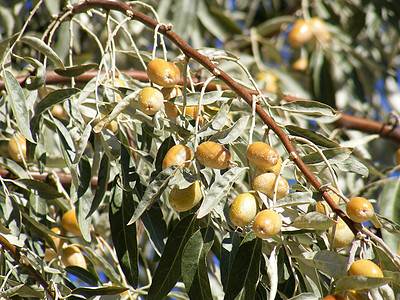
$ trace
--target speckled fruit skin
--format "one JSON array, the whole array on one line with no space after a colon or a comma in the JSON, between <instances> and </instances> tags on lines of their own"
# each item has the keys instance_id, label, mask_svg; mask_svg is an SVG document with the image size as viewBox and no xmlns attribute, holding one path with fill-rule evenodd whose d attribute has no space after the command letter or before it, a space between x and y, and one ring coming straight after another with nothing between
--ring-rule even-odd
<instances>
[{"instance_id":1,"label":"speckled fruit skin","mask_svg":"<svg viewBox=\"0 0 400 300\"><path fill-rule=\"evenodd\" d=\"M148 64L147 69L147 74L150 80L156 84L165 87L174 87L179 82L180 78L180 71L178 67L174 64L170 62L168 62L163 59L154 59Z\"/></svg>"},{"instance_id":2,"label":"speckled fruit skin","mask_svg":"<svg viewBox=\"0 0 400 300\"><path fill-rule=\"evenodd\" d=\"M26 160L26 150L27 152L26 144L26 140L24 136L20 133L17 133L11 137L8 146L9 156L15 161L20 163L24 160L22 159ZM20 153L19 149L20 150L22 151Z\"/></svg>"},{"instance_id":3,"label":"speckled fruit skin","mask_svg":"<svg viewBox=\"0 0 400 300\"><path fill-rule=\"evenodd\" d=\"M72 245L69 246L63 249L61 257L62 264L63 263L66 267L71 266L78 266L82 268L86 269L87 267L86 261L82 252L79 247Z\"/></svg>"},{"instance_id":4,"label":"speckled fruit skin","mask_svg":"<svg viewBox=\"0 0 400 300\"><path fill-rule=\"evenodd\" d=\"M340 218L339 217L338 222L336 225L335 234L333 242L333 247L336 248L342 248L347 246L352 243L355 237L352 231L351 230L344 221ZM328 231L328 237L329 241L332 241L333 227L330 227Z\"/></svg>"},{"instance_id":5,"label":"speckled fruit skin","mask_svg":"<svg viewBox=\"0 0 400 300\"><path fill-rule=\"evenodd\" d=\"M288 38L288 42L291 46L296 47L300 47L309 41L313 36L313 34L311 28L310 23L303 19L299 19L294 23L293 27L290 32Z\"/></svg>"},{"instance_id":6,"label":"speckled fruit skin","mask_svg":"<svg viewBox=\"0 0 400 300\"><path fill-rule=\"evenodd\" d=\"M75 211L74 209L71 210L66 212L63 216L61 221L63 229L75 235L79 236L83 235L82 234L79 227Z\"/></svg>"},{"instance_id":7,"label":"speckled fruit skin","mask_svg":"<svg viewBox=\"0 0 400 300\"><path fill-rule=\"evenodd\" d=\"M280 156L279 157L278 161L274 166L266 168L257 167L257 174L265 173L267 172L271 172L277 175L280 173L281 166L282 164L282 160Z\"/></svg>"},{"instance_id":8,"label":"speckled fruit skin","mask_svg":"<svg viewBox=\"0 0 400 300\"><path fill-rule=\"evenodd\" d=\"M328 42L331 38L331 36L329 32L325 22L321 19L317 17L313 17L312 19L311 17L309 24L311 28L313 35L314 40L319 40L323 42Z\"/></svg>"},{"instance_id":9,"label":"speckled fruit skin","mask_svg":"<svg viewBox=\"0 0 400 300\"><path fill-rule=\"evenodd\" d=\"M321 300L346 300L343 296L339 295L329 295L325 297Z\"/></svg>"},{"instance_id":10,"label":"speckled fruit skin","mask_svg":"<svg viewBox=\"0 0 400 300\"><path fill-rule=\"evenodd\" d=\"M346 206L346 211L349 218L353 221L358 223L362 223L366 222L371 219L374 214L374 209L371 203L366 199L362 197L355 197L350 199Z\"/></svg>"},{"instance_id":11,"label":"speckled fruit skin","mask_svg":"<svg viewBox=\"0 0 400 300\"><path fill-rule=\"evenodd\" d=\"M202 197L202 195L199 181L197 180L186 188L180 189L176 186L173 187L169 195L169 202L172 208L179 212L183 212L189 210L199 203Z\"/></svg>"},{"instance_id":12,"label":"speckled fruit skin","mask_svg":"<svg viewBox=\"0 0 400 300\"><path fill-rule=\"evenodd\" d=\"M143 112L148 115L153 115L160 110L163 105L164 101L164 98L160 90L154 87L146 87L141 90L141 91L138 96L139 109Z\"/></svg>"},{"instance_id":13,"label":"speckled fruit skin","mask_svg":"<svg viewBox=\"0 0 400 300\"><path fill-rule=\"evenodd\" d=\"M274 166L278 163L279 157L279 155L276 150L267 144L263 142L258 141L251 144L248 148L246 152L246 155L249 161L261 168L270 168Z\"/></svg>"},{"instance_id":14,"label":"speckled fruit skin","mask_svg":"<svg viewBox=\"0 0 400 300\"><path fill-rule=\"evenodd\" d=\"M223 146L215 142L207 141L199 145L196 151L196 159L204 166L216 169L225 169L229 167L231 159L231 155L230 151Z\"/></svg>"},{"instance_id":15,"label":"speckled fruit skin","mask_svg":"<svg viewBox=\"0 0 400 300\"><path fill-rule=\"evenodd\" d=\"M163 161L162 164L162 168L163 170L171 166L178 166L182 165L184 167L188 167L190 164L190 160L194 159L193 158L193 153L191 149L187 146L185 145L176 145L172 147L171 147L165 156Z\"/></svg>"},{"instance_id":16,"label":"speckled fruit skin","mask_svg":"<svg viewBox=\"0 0 400 300\"><path fill-rule=\"evenodd\" d=\"M258 175L253 179L252 186L253 189L262 193L268 196L268 198L272 199L273 198L274 190L274 186L277 176L273 173L268 173L263 173ZM279 178L277 189L276 198L277 200L282 198L286 196L289 192L289 186L287 182L284 178L280 177Z\"/></svg>"},{"instance_id":17,"label":"speckled fruit skin","mask_svg":"<svg viewBox=\"0 0 400 300\"><path fill-rule=\"evenodd\" d=\"M383 273L380 267L370 260L366 259L359 259L361 260L354 261L351 265L349 269L349 275L351 276L360 275L368 277L383 277Z\"/></svg>"},{"instance_id":18,"label":"speckled fruit skin","mask_svg":"<svg viewBox=\"0 0 400 300\"><path fill-rule=\"evenodd\" d=\"M281 216L275 211L268 209L266 209L259 212L256 216L253 223L253 230L256 236L262 239L270 238L277 234L281 230L282 224Z\"/></svg>"},{"instance_id":19,"label":"speckled fruit skin","mask_svg":"<svg viewBox=\"0 0 400 300\"><path fill-rule=\"evenodd\" d=\"M248 193L242 193L237 196L233 202L230 208L229 217L230 221L236 226L240 226L243 227L249 224L253 220L257 213L257 200L252 194Z\"/></svg>"}]
</instances>

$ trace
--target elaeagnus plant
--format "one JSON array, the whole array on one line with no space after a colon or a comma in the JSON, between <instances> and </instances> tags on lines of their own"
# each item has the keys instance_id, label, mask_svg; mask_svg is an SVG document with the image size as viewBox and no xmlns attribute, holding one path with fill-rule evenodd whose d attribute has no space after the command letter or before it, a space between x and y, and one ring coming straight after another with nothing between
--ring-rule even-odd
<instances>
[{"instance_id":1,"label":"elaeagnus plant","mask_svg":"<svg viewBox=\"0 0 400 300\"><path fill-rule=\"evenodd\" d=\"M65 1L13 1L0 5L0 241L2 247L0 297L8 299L91 299L105 296L117 299L254 299L397 299L400 294L399 223L399 155L391 143L400 143L400 130L397 123L399 37L398 22L400 15L392 1L282 1L275 3L251 1L166 1L131 1L87 0L68 3L59 10Z\"/></svg>"}]
</instances>

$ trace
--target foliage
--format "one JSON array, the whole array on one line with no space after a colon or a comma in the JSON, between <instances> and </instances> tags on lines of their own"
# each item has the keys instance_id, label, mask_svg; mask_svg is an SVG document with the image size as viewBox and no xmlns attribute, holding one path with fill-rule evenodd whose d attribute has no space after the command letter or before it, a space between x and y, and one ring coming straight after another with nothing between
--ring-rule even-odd
<instances>
[{"instance_id":1,"label":"foliage","mask_svg":"<svg viewBox=\"0 0 400 300\"><path fill-rule=\"evenodd\" d=\"M395 1L261 1L167 0L130 3L134 10L162 23L156 28L118 2L96 0L69 5L60 1L2 1L0 5L1 137L0 242L2 246L0 296L13 299L55 297L84 299L101 294L126 299L318 299L332 293L345 294L350 288L375 298L392 299L400 295L400 258L397 254L400 240L399 179L393 145L365 128L365 132L337 127L343 116L341 111L384 122L400 112L398 80L399 63L400 11ZM139 110L137 95L148 83L145 74L147 62L155 58L164 58L175 63L181 69L183 94L168 101L183 110L175 119L167 118L165 106L152 117ZM246 149L252 141L265 141L276 149L283 160L280 173L291 185L290 195L278 200L252 190L251 183L258 169L247 160ZM282 216L282 232L265 241L256 237L250 226L235 227L229 219L229 208L235 196L250 191L257 197L259 209L272 208ZM202 166L195 158L184 168L173 166L162 170L162 162L169 149L176 144L185 144L194 151L204 140L223 144L233 156L228 169L220 170ZM44 260L46 250L57 250L50 227L61 227L61 216L74 208L82 236L64 235L66 245L75 244L83 251L88 267L72 266L64 268L59 254L49 261ZM327 41L318 36L300 48L291 47L286 40L296 19L318 17L325 21L330 37ZM173 187L185 188L200 179L203 200L188 212L177 213L169 206L168 195ZM371 200L377 213L363 228L343 215L346 201L356 195ZM334 249L326 233L335 223L339 214L358 235L354 243L342 249ZM383 279L347 275L348 265L357 258L373 259L383 269ZM8 140L19 131L26 139L26 157L19 163L9 157ZM333 208L334 213L320 214L315 207L320 200ZM295 69L292 64L301 57L309 60L305 70ZM342 198L338 208L333 206L326 189ZM183 114L190 106L201 107L195 115ZM199 51L180 42L180 37ZM227 78L236 83L227 88ZM292 102L287 95L298 97Z\"/></svg>"}]
</instances>

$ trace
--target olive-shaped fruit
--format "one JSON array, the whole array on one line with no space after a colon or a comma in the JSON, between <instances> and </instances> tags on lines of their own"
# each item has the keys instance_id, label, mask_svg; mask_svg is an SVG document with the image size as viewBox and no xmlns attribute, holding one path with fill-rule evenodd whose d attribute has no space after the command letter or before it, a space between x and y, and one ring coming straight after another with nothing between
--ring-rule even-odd
<instances>
[{"instance_id":1,"label":"olive-shaped fruit","mask_svg":"<svg viewBox=\"0 0 400 300\"><path fill-rule=\"evenodd\" d=\"M266 209L259 212L256 216L253 223L253 230L256 236L262 239L270 238L277 234L281 229L282 225L282 221L281 217L278 213L273 210Z\"/></svg>"},{"instance_id":2,"label":"olive-shaped fruit","mask_svg":"<svg viewBox=\"0 0 400 300\"><path fill-rule=\"evenodd\" d=\"M61 220L62 225L63 229L75 235L80 236L82 235L77 219L75 210L73 209L71 210L70 210L65 213L64 214Z\"/></svg>"},{"instance_id":3,"label":"olive-shaped fruit","mask_svg":"<svg viewBox=\"0 0 400 300\"><path fill-rule=\"evenodd\" d=\"M268 198L272 199L274 194L274 187L277 176L273 173L263 173L258 175L253 179L252 186L253 189L262 193L268 196ZM280 177L279 178L277 186L276 197L277 200L282 198L286 196L289 192L289 187L288 183L284 178Z\"/></svg>"},{"instance_id":4,"label":"olive-shaped fruit","mask_svg":"<svg viewBox=\"0 0 400 300\"><path fill-rule=\"evenodd\" d=\"M74 245L70 245L63 249L61 257L62 264L63 263L66 267L71 266L77 266L85 269L87 268L87 264L83 254L79 247L78 247Z\"/></svg>"},{"instance_id":5,"label":"olive-shaped fruit","mask_svg":"<svg viewBox=\"0 0 400 300\"><path fill-rule=\"evenodd\" d=\"M143 112L148 115L153 115L160 110L163 105L164 98L160 90L154 87L144 87L140 92L138 96L139 109Z\"/></svg>"},{"instance_id":6,"label":"olive-shaped fruit","mask_svg":"<svg viewBox=\"0 0 400 300\"><path fill-rule=\"evenodd\" d=\"M240 226L242 227L248 225L253 220L257 213L257 207L258 207L256 198L252 194L248 193L242 193L237 196L233 202L230 208L229 217L230 221L236 226Z\"/></svg>"},{"instance_id":7,"label":"olive-shaped fruit","mask_svg":"<svg viewBox=\"0 0 400 300\"><path fill-rule=\"evenodd\" d=\"M351 244L353 241L355 237L353 232L352 231L344 221L340 218L339 217L337 224L336 223L335 234L333 240L333 247L336 248L343 248ZM329 240L332 241L333 227L330 227L327 235Z\"/></svg>"},{"instance_id":8,"label":"olive-shaped fruit","mask_svg":"<svg viewBox=\"0 0 400 300\"><path fill-rule=\"evenodd\" d=\"M257 167L257 174L265 173L267 172L271 172L277 175L280 173L281 166L282 164L282 160L280 156L279 157L278 161L274 166L266 168Z\"/></svg>"},{"instance_id":9,"label":"olive-shaped fruit","mask_svg":"<svg viewBox=\"0 0 400 300\"><path fill-rule=\"evenodd\" d=\"M246 155L249 161L261 168L269 168L275 166L278 162L279 158L279 154L278 153L274 148L263 142L253 142L248 148L246 152Z\"/></svg>"},{"instance_id":10,"label":"olive-shaped fruit","mask_svg":"<svg viewBox=\"0 0 400 300\"><path fill-rule=\"evenodd\" d=\"M197 180L186 188L180 189L176 186L173 187L169 195L169 202L172 208L179 212L187 211L191 209L199 203L202 197L202 195L199 181Z\"/></svg>"},{"instance_id":11,"label":"olive-shaped fruit","mask_svg":"<svg viewBox=\"0 0 400 300\"><path fill-rule=\"evenodd\" d=\"M314 40L319 40L323 42L328 42L331 38L331 36L328 30L328 28L325 22L321 19L317 17L313 17L312 19L311 17L309 24L311 28L313 34Z\"/></svg>"},{"instance_id":12,"label":"olive-shaped fruit","mask_svg":"<svg viewBox=\"0 0 400 300\"><path fill-rule=\"evenodd\" d=\"M156 84L165 87L174 87L179 82L180 78L180 71L178 67L174 64L170 62L168 62L163 59L154 59L148 64L147 69L147 74L150 80Z\"/></svg>"},{"instance_id":13,"label":"olive-shaped fruit","mask_svg":"<svg viewBox=\"0 0 400 300\"><path fill-rule=\"evenodd\" d=\"M26 139L21 133L17 133L11 137L9 141L8 146L9 155L13 160L17 162L21 162L26 159L26 154L27 148L26 143Z\"/></svg>"},{"instance_id":14,"label":"olive-shaped fruit","mask_svg":"<svg viewBox=\"0 0 400 300\"><path fill-rule=\"evenodd\" d=\"M310 23L303 19L298 19L294 24L289 34L288 39L288 43L294 47L300 47L309 41L310 41L313 36L313 34L311 28Z\"/></svg>"},{"instance_id":15,"label":"olive-shaped fruit","mask_svg":"<svg viewBox=\"0 0 400 300\"><path fill-rule=\"evenodd\" d=\"M368 277L383 277L383 273L380 267L370 260L366 259L359 259L361 260L354 261L350 266L349 271L349 275L351 276L360 275Z\"/></svg>"},{"instance_id":16,"label":"olive-shaped fruit","mask_svg":"<svg viewBox=\"0 0 400 300\"><path fill-rule=\"evenodd\" d=\"M199 145L196 151L196 159L204 166L216 169L225 169L229 167L231 162L231 155L230 151L223 146L217 143L211 141L207 141Z\"/></svg>"},{"instance_id":17,"label":"olive-shaped fruit","mask_svg":"<svg viewBox=\"0 0 400 300\"><path fill-rule=\"evenodd\" d=\"M370 220L374 214L374 209L371 203L366 199L362 197L355 197L350 199L346 206L346 211L349 218L353 221L358 223L362 223L366 222Z\"/></svg>"},{"instance_id":18,"label":"olive-shaped fruit","mask_svg":"<svg viewBox=\"0 0 400 300\"><path fill-rule=\"evenodd\" d=\"M190 162L193 158L193 153L191 149L187 146L185 145L175 145L168 150L167 154L166 154L162 163L162 168L163 170L169 167L174 166L179 166L188 167L190 164Z\"/></svg>"}]
</instances>

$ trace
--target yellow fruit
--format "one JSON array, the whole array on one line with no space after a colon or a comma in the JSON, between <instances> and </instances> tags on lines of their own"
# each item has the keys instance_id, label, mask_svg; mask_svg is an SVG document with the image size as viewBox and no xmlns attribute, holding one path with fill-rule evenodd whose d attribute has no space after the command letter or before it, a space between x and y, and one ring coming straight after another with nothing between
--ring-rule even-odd
<instances>
[{"instance_id":1,"label":"yellow fruit","mask_svg":"<svg viewBox=\"0 0 400 300\"><path fill-rule=\"evenodd\" d=\"M237 196L233 202L230 208L229 217L231 222L236 226L240 226L242 227L247 225L253 220L256 215L257 211L257 200L252 194L248 193L244 193Z\"/></svg>"},{"instance_id":2,"label":"yellow fruit","mask_svg":"<svg viewBox=\"0 0 400 300\"><path fill-rule=\"evenodd\" d=\"M349 218L353 221L359 223L363 223L371 219L374 214L374 209L371 203L366 199L362 197L355 197L350 199L346 206L346 211Z\"/></svg>"},{"instance_id":3,"label":"yellow fruit","mask_svg":"<svg viewBox=\"0 0 400 300\"><path fill-rule=\"evenodd\" d=\"M57 248L58 253L60 252L65 241L65 239L57 237L50 235L50 236L53 240ZM63 229L56 227L52 228L51 227L51 231L58 235L65 235L65 231ZM46 244L46 246L49 246L47 243Z\"/></svg>"},{"instance_id":4,"label":"yellow fruit","mask_svg":"<svg viewBox=\"0 0 400 300\"><path fill-rule=\"evenodd\" d=\"M329 295L325 297L321 300L346 300L343 296L339 295Z\"/></svg>"},{"instance_id":5,"label":"yellow fruit","mask_svg":"<svg viewBox=\"0 0 400 300\"><path fill-rule=\"evenodd\" d=\"M400 165L400 149L398 149L396 153L396 161L397 165Z\"/></svg>"},{"instance_id":6,"label":"yellow fruit","mask_svg":"<svg viewBox=\"0 0 400 300\"><path fill-rule=\"evenodd\" d=\"M70 266L77 266L86 269L87 267L86 261L82 252L79 247L72 245L69 246L63 249L62 253L61 258L62 263L67 267Z\"/></svg>"},{"instance_id":7,"label":"yellow fruit","mask_svg":"<svg viewBox=\"0 0 400 300\"><path fill-rule=\"evenodd\" d=\"M263 142L255 142L250 145L249 146L246 152L246 155L249 161L261 168L270 168L274 166L278 163L279 158L279 154L278 153L274 148Z\"/></svg>"},{"instance_id":8,"label":"yellow fruit","mask_svg":"<svg viewBox=\"0 0 400 300\"><path fill-rule=\"evenodd\" d=\"M114 85L114 86L118 88L119 87L126 87L125 82L123 80L119 78L115 78ZM116 92L115 95L115 101L120 102L122 99L121 95Z\"/></svg>"},{"instance_id":9,"label":"yellow fruit","mask_svg":"<svg viewBox=\"0 0 400 300\"><path fill-rule=\"evenodd\" d=\"M68 114L67 113L61 104L55 104L51 110L51 114L55 117L59 119L66 119L68 118Z\"/></svg>"},{"instance_id":10,"label":"yellow fruit","mask_svg":"<svg viewBox=\"0 0 400 300\"><path fill-rule=\"evenodd\" d=\"M181 88L177 86L173 86L175 87L163 87L161 90L162 93L165 100L169 100L178 96L182 96L183 94Z\"/></svg>"},{"instance_id":11,"label":"yellow fruit","mask_svg":"<svg viewBox=\"0 0 400 300\"><path fill-rule=\"evenodd\" d=\"M323 42L328 42L331 38L331 36L326 25L324 21L317 17L312 17L309 23L315 40L319 40Z\"/></svg>"},{"instance_id":12,"label":"yellow fruit","mask_svg":"<svg viewBox=\"0 0 400 300\"><path fill-rule=\"evenodd\" d=\"M368 277L383 277L383 273L379 266L370 260L366 259L359 259L361 260L354 261L351 265L349 271L349 275L351 276L360 275Z\"/></svg>"},{"instance_id":13,"label":"yellow fruit","mask_svg":"<svg viewBox=\"0 0 400 300\"><path fill-rule=\"evenodd\" d=\"M184 167L188 167L190 164L190 162L193 158L193 153L191 149L187 146L183 145L176 145L172 147L171 147L165 156L163 161L162 164L162 168L163 170L171 166L178 166L182 165Z\"/></svg>"},{"instance_id":14,"label":"yellow fruit","mask_svg":"<svg viewBox=\"0 0 400 300\"><path fill-rule=\"evenodd\" d=\"M277 176L273 173L263 173L258 175L253 179L252 186L253 190L255 190L260 192L268 196L268 198L272 199L273 197L274 191L274 187ZM277 186L276 198L277 200L282 198L286 196L289 192L289 186L287 182L284 178L280 177Z\"/></svg>"},{"instance_id":15,"label":"yellow fruit","mask_svg":"<svg viewBox=\"0 0 400 300\"><path fill-rule=\"evenodd\" d=\"M279 82L279 77L272 73L268 72L266 73L261 73L257 75L256 79L259 80L262 88L271 93L276 93L279 91L278 80Z\"/></svg>"},{"instance_id":16,"label":"yellow fruit","mask_svg":"<svg viewBox=\"0 0 400 300\"><path fill-rule=\"evenodd\" d=\"M364 300L368 298L365 298L362 294L357 291L353 290L349 290L348 292L347 290L347 298L345 299L350 300Z\"/></svg>"},{"instance_id":17,"label":"yellow fruit","mask_svg":"<svg viewBox=\"0 0 400 300\"><path fill-rule=\"evenodd\" d=\"M202 195L199 181L197 180L186 188L180 189L176 186L173 187L169 195L169 202L172 208L179 212L188 211L199 203L202 197Z\"/></svg>"},{"instance_id":18,"label":"yellow fruit","mask_svg":"<svg viewBox=\"0 0 400 300\"><path fill-rule=\"evenodd\" d=\"M271 172L277 175L280 173L281 166L282 164L282 160L280 156L279 155L278 161L274 166L267 168L265 168L257 167L257 174L265 173L267 172Z\"/></svg>"},{"instance_id":19,"label":"yellow fruit","mask_svg":"<svg viewBox=\"0 0 400 300\"><path fill-rule=\"evenodd\" d=\"M138 99L139 107L141 111L148 115L153 115L160 110L163 105L164 98L160 90L154 87L144 87L139 94Z\"/></svg>"},{"instance_id":20,"label":"yellow fruit","mask_svg":"<svg viewBox=\"0 0 400 300\"><path fill-rule=\"evenodd\" d=\"M17 162L21 162L26 159L26 150L27 152L26 144L26 140L24 136L20 133L17 133L11 137L8 146L9 155L13 160Z\"/></svg>"},{"instance_id":21,"label":"yellow fruit","mask_svg":"<svg viewBox=\"0 0 400 300\"><path fill-rule=\"evenodd\" d=\"M164 103L164 109L167 116L169 120L176 119L180 114L178 109L173 102L168 102L168 101Z\"/></svg>"},{"instance_id":22,"label":"yellow fruit","mask_svg":"<svg viewBox=\"0 0 400 300\"><path fill-rule=\"evenodd\" d=\"M306 70L308 65L308 61L307 57L301 57L293 63L292 68L295 70L300 71L304 71Z\"/></svg>"},{"instance_id":23,"label":"yellow fruit","mask_svg":"<svg viewBox=\"0 0 400 300\"><path fill-rule=\"evenodd\" d=\"M275 235L281 230L282 222L281 216L275 211L268 209L266 209L259 212L256 216L254 220L253 226L253 230L256 236L262 239L273 237Z\"/></svg>"},{"instance_id":24,"label":"yellow fruit","mask_svg":"<svg viewBox=\"0 0 400 300\"><path fill-rule=\"evenodd\" d=\"M163 59L154 59L148 64L147 69L147 74L150 80L155 83L161 86L166 87L174 87L179 82L180 78L180 73L179 69L174 63L168 62Z\"/></svg>"},{"instance_id":25,"label":"yellow fruit","mask_svg":"<svg viewBox=\"0 0 400 300\"><path fill-rule=\"evenodd\" d=\"M316 205L316 211L317 211L323 214L328 215L332 210L329 205L324 201L326 200L321 200L323 201L318 201ZM328 193L333 200L336 204L339 204L340 200L340 198L338 195L331 191L328 191Z\"/></svg>"},{"instance_id":26,"label":"yellow fruit","mask_svg":"<svg viewBox=\"0 0 400 300\"><path fill-rule=\"evenodd\" d=\"M196 151L196 159L204 166L216 169L225 169L229 167L231 162L231 155L230 151L223 146L217 143L211 141L207 141L199 145Z\"/></svg>"},{"instance_id":27,"label":"yellow fruit","mask_svg":"<svg viewBox=\"0 0 400 300\"><path fill-rule=\"evenodd\" d=\"M309 41L313 36L313 34L311 28L310 23L303 19L299 19L294 23L293 27L290 32L288 38L288 43L294 47L300 47Z\"/></svg>"},{"instance_id":28,"label":"yellow fruit","mask_svg":"<svg viewBox=\"0 0 400 300\"><path fill-rule=\"evenodd\" d=\"M63 229L75 235L80 236L82 235L78 223L75 210L73 209L64 214L61 221Z\"/></svg>"},{"instance_id":29,"label":"yellow fruit","mask_svg":"<svg viewBox=\"0 0 400 300\"><path fill-rule=\"evenodd\" d=\"M347 246L352 243L355 237L354 234L344 221L340 218L339 217L337 225L336 223L336 225L335 234L333 242L333 247L336 248L342 248ZM329 241L332 241L333 227L330 227L328 231L328 235Z\"/></svg>"},{"instance_id":30,"label":"yellow fruit","mask_svg":"<svg viewBox=\"0 0 400 300\"><path fill-rule=\"evenodd\" d=\"M54 249L50 248L45 248L45 255L44 257L45 261L49 262L50 261L54 259L58 256L58 254Z\"/></svg>"}]
</instances>

